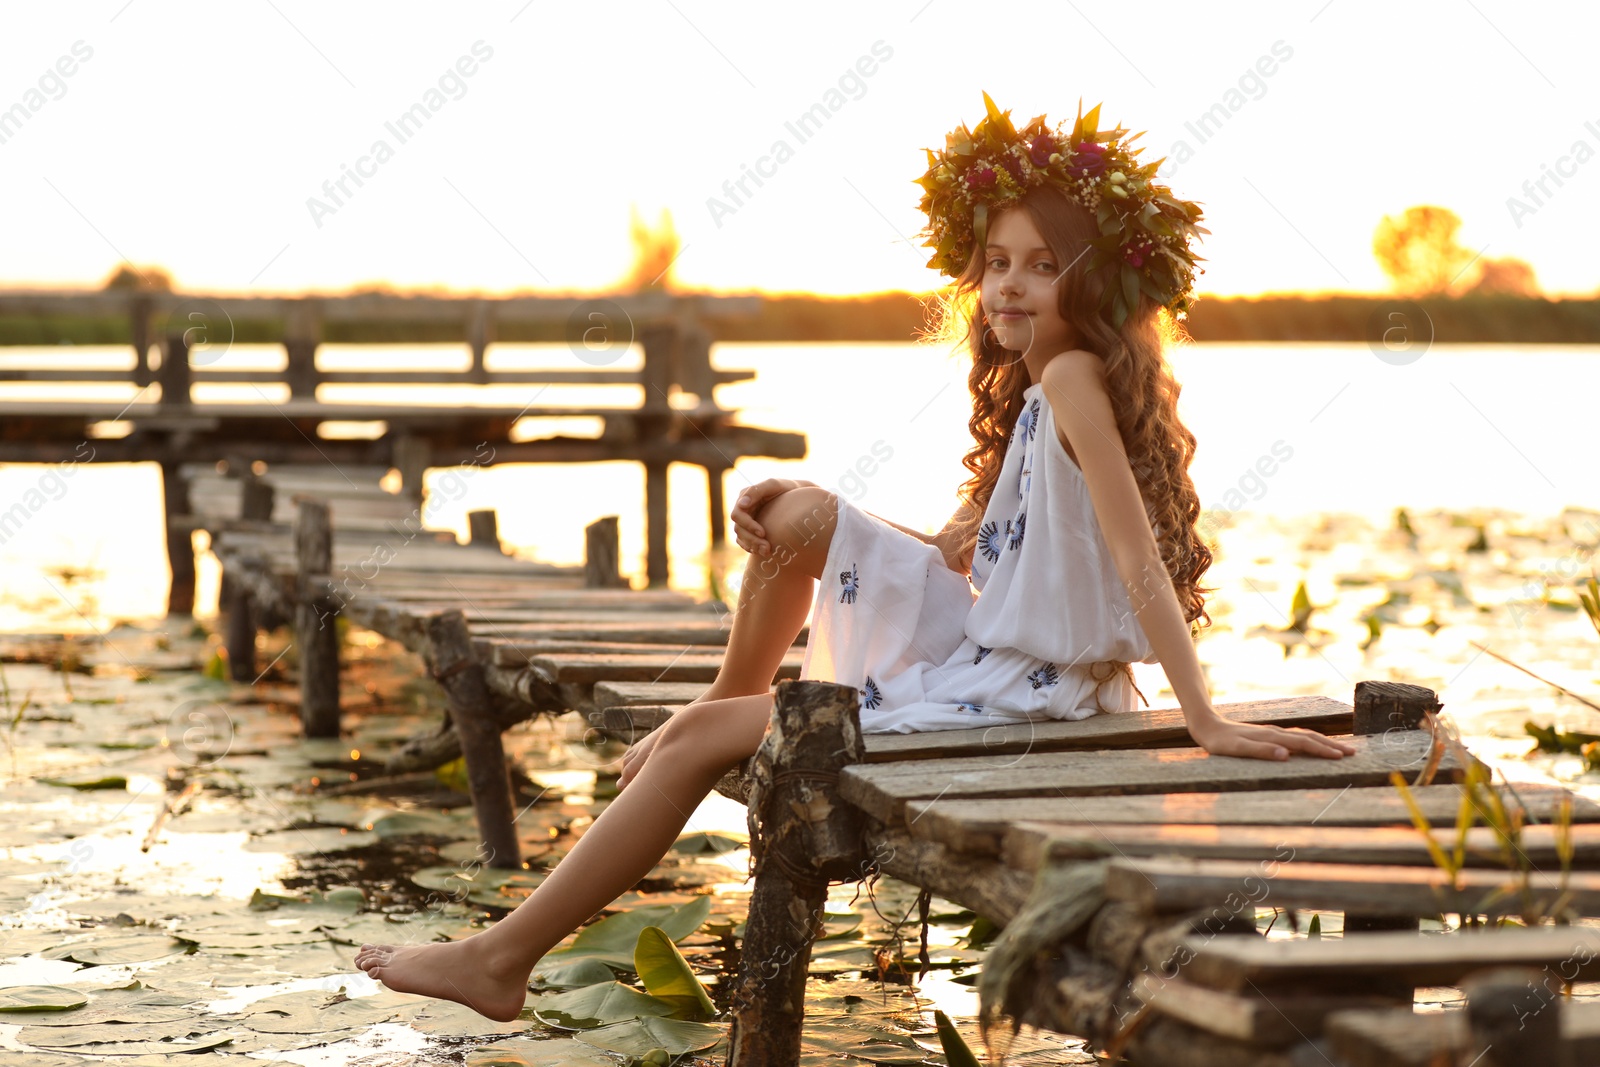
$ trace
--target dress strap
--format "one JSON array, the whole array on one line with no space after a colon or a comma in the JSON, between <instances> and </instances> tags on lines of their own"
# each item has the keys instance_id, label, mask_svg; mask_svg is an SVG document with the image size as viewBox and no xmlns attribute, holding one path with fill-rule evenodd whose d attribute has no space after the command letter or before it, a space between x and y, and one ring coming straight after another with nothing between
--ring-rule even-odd
<instances>
[{"instance_id":1,"label":"dress strap","mask_svg":"<svg viewBox=\"0 0 1600 1067\"><path fill-rule=\"evenodd\" d=\"M1095 692L1096 702L1101 712L1110 711L1104 705L1100 696L1100 689L1119 673L1123 675L1145 706L1149 708L1149 702L1135 684L1130 661L1108 660L1090 664L1088 670L1091 678L1097 681ZM1102 678L1100 668L1106 668Z\"/></svg>"}]
</instances>

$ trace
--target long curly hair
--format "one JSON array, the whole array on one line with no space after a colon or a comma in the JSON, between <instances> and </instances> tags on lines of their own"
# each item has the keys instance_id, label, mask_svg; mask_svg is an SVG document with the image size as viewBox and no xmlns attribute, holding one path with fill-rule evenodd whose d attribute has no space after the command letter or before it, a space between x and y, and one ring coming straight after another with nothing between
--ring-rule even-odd
<instances>
[{"instance_id":1,"label":"long curly hair","mask_svg":"<svg viewBox=\"0 0 1600 1067\"><path fill-rule=\"evenodd\" d=\"M1166 347L1186 339L1179 325L1141 291L1137 307L1118 330L1099 309L1105 275L1087 272L1086 241L1100 235L1093 214L1050 185L1031 190L1007 210L1026 210L1059 263L1071 264L1057 282L1059 311L1078 337L1078 346L1099 356L1120 434L1180 606L1193 634L1212 623L1204 602L1213 588L1198 585L1214 556L1195 527L1202 510L1189 471L1196 440L1175 410L1181 389L1166 359ZM982 247L975 249L963 275L935 300L933 329L923 336L951 350L964 346L972 357L968 381L973 407L969 427L975 443L962 461L972 475L958 490L963 509L950 535L963 545L961 559L972 558L983 514L997 482L1010 435L1022 410L1024 391L1031 383L1022 357L997 345L981 306L981 287L986 261Z\"/></svg>"}]
</instances>

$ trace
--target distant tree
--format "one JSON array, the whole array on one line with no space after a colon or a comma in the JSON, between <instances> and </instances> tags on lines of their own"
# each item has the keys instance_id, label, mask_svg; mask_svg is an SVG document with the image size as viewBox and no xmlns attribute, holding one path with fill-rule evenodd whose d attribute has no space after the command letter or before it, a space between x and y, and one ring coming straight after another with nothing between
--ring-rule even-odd
<instances>
[{"instance_id":1,"label":"distant tree","mask_svg":"<svg viewBox=\"0 0 1600 1067\"><path fill-rule=\"evenodd\" d=\"M173 282L171 276L165 269L157 266L149 266L142 268L136 268L126 262L118 266L108 277L101 287L105 290L148 290L173 291Z\"/></svg>"},{"instance_id":2,"label":"distant tree","mask_svg":"<svg viewBox=\"0 0 1600 1067\"><path fill-rule=\"evenodd\" d=\"M631 210L631 233L636 256L630 269L627 285L630 290L637 292L672 289L671 267L681 247L669 210L662 209L660 227L652 229L640 219L636 207Z\"/></svg>"},{"instance_id":3,"label":"distant tree","mask_svg":"<svg viewBox=\"0 0 1600 1067\"><path fill-rule=\"evenodd\" d=\"M1450 209L1431 205L1409 207L1398 220L1386 214L1377 227L1373 241L1373 252L1381 267L1389 276L1394 290L1409 295L1441 294L1450 290L1461 271L1471 262L1473 254L1459 243L1456 237L1462 220Z\"/></svg>"},{"instance_id":4,"label":"distant tree","mask_svg":"<svg viewBox=\"0 0 1600 1067\"><path fill-rule=\"evenodd\" d=\"M1522 296L1537 296L1543 293L1531 265L1522 260L1511 257L1484 260L1480 271L1469 291L1478 294L1506 294Z\"/></svg>"}]
</instances>

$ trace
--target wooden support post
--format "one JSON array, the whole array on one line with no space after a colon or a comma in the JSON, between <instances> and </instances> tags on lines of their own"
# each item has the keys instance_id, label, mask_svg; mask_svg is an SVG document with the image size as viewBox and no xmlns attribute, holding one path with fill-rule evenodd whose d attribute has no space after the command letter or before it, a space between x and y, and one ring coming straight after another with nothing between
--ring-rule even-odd
<instances>
[{"instance_id":1,"label":"wooden support post","mask_svg":"<svg viewBox=\"0 0 1600 1067\"><path fill-rule=\"evenodd\" d=\"M488 383L489 377L485 362L487 346L494 340L493 304L485 299L473 303L467 327L467 337L471 352L470 380L476 383Z\"/></svg>"},{"instance_id":2,"label":"wooden support post","mask_svg":"<svg viewBox=\"0 0 1600 1067\"><path fill-rule=\"evenodd\" d=\"M498 534L496 510L490 509L481 509L468 512L467 516L469 527L469 544L474 547L487 548L498 552L502 551Z\"/></svg>"},{"instance_id":3,"label":"wooden support post","mask_svg":"<svg viewBox=\"0 0 1600 1067\"><path fill-rule=\"evenodd\" d=\"M336 620L341 605L327 594L325 586L332 570L332 533L329 503L307 497L297 497L298 510L294 530L297 571L296 622L300 667L301 712L304 735L309 738L337 738L340 732L339 643Z\"/></svg>"},{"instance_id":4,"label":"wooden support post","mask_svg":"<svg viewBox=\"0 0 1600 1067\"><path fill-rule=\"evenodd\" d=\"M284 342L287 360L285 377L290 389L291 400L315 400L320 377L316 364L316 351L321 338L321 310L317 300L289 300L284 322Z\"/></svg>"},{"instance_id":5,"label":"wooden support post","mask_svg":"<svg viewBox=\"0 0 1600 1067\"><path fill-rule=\"evenodd\" d=\"M191 404L191 386L192 378L188 355L189 346L184 332L171 332L164 337L161 360L156 377L161 389L160 404L164 407L185 407Z\"/></svg>"},{"instance_id":6,"label":"wooden support post","mask_svg":"<svg viewBox=\"0 0 1600 1067\"><path fill-rule=\"evenodd\" d=\"M469 788L488 866L518 869L521 863L500 723L494 713L482 666L473 659L471 638L463 611L456 609L431 615L427 622L427 651L431 672L446 694L451 717L466 762Z\"/></svg>"},{"instance_id":7,"label":"wooden support post","mask_svg":"<svg viewBox=\"0 0 1600 1067\"><path fill-rule=\"evenodd\" d=\"M755 756L749 815L755 883L731 1008L729 1067L774 1067L799 1063L805 984L813 939L821 931L829 880L858 880L867 874L859 812L838 797L838 770L865 757L859 721L860 693L855 687L811 680L779 681L770 726Z\"/></svg>"},{"instance_id":8,"label":"wooden support post","mask_svg":"<svg viewBox=\"0 0 1600 1067\"><path fill-rule=\"evenodd\" d=\"M405 434L396 438L393 446L392 463L400 473L402 486L401 494L420 504L424 498L424 475L431 462L431 446L427 439Z\"/></svg>"},{"instance_id":9,"label":"wooden support post","mask_svg":"<svg viewBox=\"0 0 1600 1067\"><path fill-rule=\"evenodd\" d=\"M585 587L596 588L629 588L632 584L619 572L619 516L605 516L589 524L585 529Z\"/></svg>"},{"instance_id":10,"label":"wooden support post","mask_svg":"<svg viewBox=\"0 0 1600 1067\"><path fill-rule=\"evenodd\" d=\"M257 679L256 639L259 624L246 581L228 581L228 571L224 569L223 589L220 597L226 616L225 640L231 678L235 681L250 683ZM240 519L270 523L274 502L273 485L253 475L247 461L240 459L230 462L230 468L244 471L240 478Z\"/></svg>"},{"instance_id":11,"label":"wooden support post","mask_svg":"<svg viewBox=\"0 0 1600 1067\"><path fill-rule=\"evenodd\" d=\"M275 504L275 489L271 483L255 476L246 467L246 472L241 481L241 502L240 519L265 523L271 523Z\"/></svg>"},{"instance_id":12,"label":"wooden support post","mask_svg":"<svg viewBox=\"0 0 1600 1067\"><path fill-rule=\"evenodd\" d=\"M665 587L669 583L670 571L668 551L668 461L647 459L644 463L646 479L646 528L647 532L646 561L647 588Z\"/></svg>"},{"instance_id":13,"label":"wooden support post","mask_svg":"<svg viewBox=\"0 0 1600 1067\"><path fill-rule=\"evenodd\" d=\"M726 541L726 524L727 518L724 495L724 475L729 468L725 466L708 464L705 468L707 478L710 532L710 545L714 548L724 545Z\"/></svg>"},{"instance_id":14,"label":"wooden support post","mask_svg":"<svg viewBox=\"0 0 1600 1067\"><path fill-rule=\"evenodd\" d=\"M136 386L143 387L149 385L153 380L149 358L150 339L151 297L141 295L133 298L130 303L130 333L135 355L135 361L133 371L133 381Z\"/></svg>"},{"instance_id":15,"label":"wooden support post","mask_svg":"<svg viewBox=\"0 0 1600 1067\"><path fill-rule=\"evenodd\" d=\"M1473 1064L1477 1067L1521 1067L1537 1064L1543 1067L1570 1067L1571 1057L1562 1040L1562 993L1560 980L1547 969L1543 972L1530 968L1496 968L1463 978L1470 1043L1459 1062Z\"/></svg>"},{"instance_id":16,"label":"wooden support post","mask_svg":"<svg viewBox=\"0 0 1600 1067\"><path fill-rule=\"evenodd\" d=\"M1360 735L1384 735L1392 731L1412 731L1425 728L1427 716L1442 707L1434 690L1412 684L1370 680L1356 682L1352 733ZM1347 912L1344 918L1345 934L1373 931L1420 930L1419 920L1415 917L1399 917Z\"/></svg>"},{"instance_id":17,"label":"wooden support post","mask_svg":"<svg viewBox=\"0 0 1600 1067\"><path fill-rule=\"evenodd\" d=\"M191 513L188 482L182 473L181 463L161 462L166 549L170 572L169 594L167 608L167 616L192 615L195 596L196 572L192 530L183 523Z\"/></svg>"}]
</instances>

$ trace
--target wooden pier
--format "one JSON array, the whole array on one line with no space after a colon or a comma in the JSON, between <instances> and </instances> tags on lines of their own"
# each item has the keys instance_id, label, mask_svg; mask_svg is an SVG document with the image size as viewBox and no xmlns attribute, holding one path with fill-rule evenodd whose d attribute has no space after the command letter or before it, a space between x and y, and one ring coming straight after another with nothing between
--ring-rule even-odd
<instances>
[{"instance_id":1,"label":"wooden pier","mask_svg":"<svg viewBox=\"0 0 1600 1067\"><path fill-rule=\"evenodd\" d=\"M1600 1005L1563 1001L1564 983L1600 979L1600 930L1583 925L1422 932L1419 919L1600 916L1600 807L1548 785L1495 790L1522 825L1512 845L1490 828L1476 759L1447 739L1433 691L1400 683L1359 681L1352 705L1316 696L1219 705L1225 717L1347 734L1358 752L1338 761L1301 756L1281 763L1209 755L1192 745L1178 708L962 731L861 735L854 688L797 679L805 632L778 671L773 729L756 755L717 786L750 809L755 888L732 1006L731 1060L736 1067L796 1062L810 946L829 884L891 876L973 910L1002 928L979 979L980 1000L1000 1048L1012 1022L1079 1036L1142 1065L1250 1067L1393 1065L1600 1062ZM495 865L518 862L500 731L534 714L579 713L594 736L633 742L659 726L714 679L730 626L726 606L674 593L620 588L611 520L593 524L585 568L548 568L500 556L481 516L482 547L376 530L368 501L344 527L340 505L301 495L294 526L233 518L207 520L228 586L229 647L236 678L253 671L255 624L297 619L307 734L337 730L336 647L319 621L337 613L421 652L448 697L449 721L390 756L396 772L434 766L464 752L480 831ZM1328 928L1321 937L1262 938L1258 908L1280 909L1286 927L1313 911ZM1412 1009L1417 988L1463 988L1467 1009L1422 1015ZM1451 854L1462 812L1475 819L1454 877L1437 867L1430 843ZM263 499L262 489L215 478L197 499ZM1398 772L1433 831L1425 838L1391 776ZM1538 1019L1528 1032L1504 1025L1507 1018Z\"/></svg>"},{"instance_id":2,"label":"wooden pier","mask_svg":"<svg viewBox=\"0 0 1600 1067\"><path fill-rule=\"evenodd\" d=\"M132 366L120 369L63 366L54 361L20 367L0 363L0 380L70 387L136 386L131 402L7 398L0 402L0 463L154 462L161 464L173 582L168 612L185 615L193 610L193 558L187 531L194 527L188 465L228 465L236 474L257 464L331 468L355 494L371 496L385 471L398 470L404 493L417 502L426 468L504 463L639 462L645 473L646 582L652 587L669 584L667 470L672 462L697 464L706 471L712 546L725 543L724 475L741 457L802 458L806 452L803 434L742 425L713 398L716 385L753 378L754 371L711 367L709 319L745 316L760 308L758 299L645 294L611 299L547 298L463 299L382 296L263 298L128 292L84 294L0 293L0 316L123 318L133 349ZM383 325L387 342L434 337L445 326L462 329L472 357L464 370L329 370L318 365L317 351L326 334L356 323ZM432 399L422 403L342 403L318 399L320 385L534 386L526 405L490 406ZM496 336L515 328L566 340L573 357L569 365L527 370L489 370L485 353ZM278 323L286 361L279 369L251 370L213 366L234 338L235 323ZM594 437L557 436L511 441L517 422L574 416L597 418L602 428ZM615 403L583 406L533 402L551 385L612 386ZM199 402L192 389L211 384L251 385L261 400L244 403ZM381 425L373 437L322 436L318 428L335 423ZM639 370L611 367L636 342L644 352ZM287 401L272 401L268 389L288 390ZM353 470L378 476L356 480Z\"/></svg>"}]
</instances>

